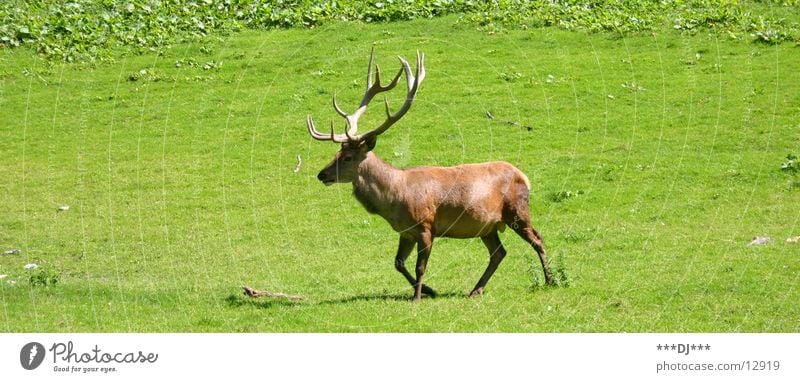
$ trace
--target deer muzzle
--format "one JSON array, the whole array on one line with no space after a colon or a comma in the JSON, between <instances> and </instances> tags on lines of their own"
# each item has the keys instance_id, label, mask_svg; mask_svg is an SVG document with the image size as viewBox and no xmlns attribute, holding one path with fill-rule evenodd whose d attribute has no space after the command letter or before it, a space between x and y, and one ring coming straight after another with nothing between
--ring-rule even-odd
<instances>
[{"instance_id":1,"label":"deer muzzle","mask_svg":"<svg viewBox=\"0 0 800 382\"><path fill-rule=\"evenodd\" d=\"M317 178L320 181L326 186L330 186L335 183L336 179L334 177L330 176L323 170L318 173Z\"/></svg>"}]
</instances>

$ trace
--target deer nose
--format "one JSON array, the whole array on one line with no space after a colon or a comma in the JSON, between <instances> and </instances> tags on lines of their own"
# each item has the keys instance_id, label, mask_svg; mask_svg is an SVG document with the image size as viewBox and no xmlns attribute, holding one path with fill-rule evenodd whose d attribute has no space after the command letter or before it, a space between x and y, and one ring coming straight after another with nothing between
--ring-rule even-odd
<instances>
[{"instance_id":1,"label":"deer nose","mask_svg":"<svg viewBox=\"0 0 800 382\"><path fill-rule=\"evenodd\" d=\"M323 181L324 181L325 177L324 172L322 172L322 171L318 173L317 178L318 180Z\"/></svg>"}]
</instances>

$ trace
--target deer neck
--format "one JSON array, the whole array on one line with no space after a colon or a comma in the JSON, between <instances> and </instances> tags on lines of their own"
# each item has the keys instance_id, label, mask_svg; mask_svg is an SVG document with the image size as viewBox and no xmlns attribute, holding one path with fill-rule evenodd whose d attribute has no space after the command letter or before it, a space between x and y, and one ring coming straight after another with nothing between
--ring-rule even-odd
<instances>
[{"instance_id":1,"label":"deer neck","mask_svg":"<svg viewBox=\"0 0 800 382\"><path fill-rule=\"evenodd\" d=\"M370 151L367 156L359 165L356 178L353 184L354 195L369 213L378 214L391 221L393 207L399 200L399 189L398 185L402 180L403 174L402 170L396 168L384 162L376 155Z\"/></svg>"}]
</instances>

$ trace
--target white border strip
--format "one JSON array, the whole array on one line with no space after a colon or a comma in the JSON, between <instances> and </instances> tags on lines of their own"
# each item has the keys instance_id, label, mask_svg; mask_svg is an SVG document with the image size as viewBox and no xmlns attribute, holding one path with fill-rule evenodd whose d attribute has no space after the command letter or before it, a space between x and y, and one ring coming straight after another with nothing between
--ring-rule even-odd
<instances>
[{"instance_id":1,"label":"white border strip","mask_svg":"<svg viewBox=\"0 0 800 382\"><path fill-rule=\"evenodd\" d=\"M800 359L796 347L800 340L799 334L428 334L36 334L0 334L0 379L10 381L65 381L95 379L122 381L141 381L148 378L183 380L203 379L302 381L344 380L351 381L407 381L412 380L477 381L585 380L619 378L635 380L770 381L800 381ZM39 342L47 352L33 371L23 368L22 359L26 354L31 362L29 343ZM72 354L65 351L72 341Z\"/></svg>"}]
</instances>

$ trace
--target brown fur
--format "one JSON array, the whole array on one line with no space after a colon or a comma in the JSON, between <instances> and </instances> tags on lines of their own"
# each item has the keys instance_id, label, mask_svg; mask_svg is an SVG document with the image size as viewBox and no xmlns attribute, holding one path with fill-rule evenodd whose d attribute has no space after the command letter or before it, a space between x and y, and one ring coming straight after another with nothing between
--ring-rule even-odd
<instances>
[{"instance_id":1,"label":"brown fur","mask_svg":"<svg viewBox=\"0 0 800 382\"><path fill-rule=\"evenodd\" d=\"M446 167L421 167L399 170L385 163L373 153L369 152L366 159L358 166L358 178L353 182L355 196L369 212L383 216L398 233L410 235L424 227L430 227L434 237L472 238L484 236L504 224L502 211L504 206L518 205L522 197L527 204L528 188L525 175L507 162L494 162Z\"/></svg>"}]
</instances>

